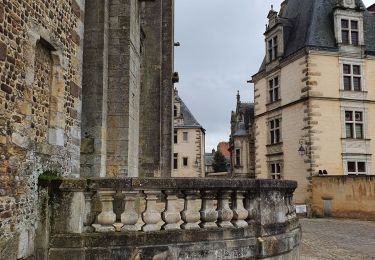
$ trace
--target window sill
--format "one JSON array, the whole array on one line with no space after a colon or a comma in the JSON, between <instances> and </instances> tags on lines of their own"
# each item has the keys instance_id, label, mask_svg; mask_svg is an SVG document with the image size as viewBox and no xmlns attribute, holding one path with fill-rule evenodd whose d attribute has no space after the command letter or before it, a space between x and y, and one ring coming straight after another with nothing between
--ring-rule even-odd
<instances>
[{"instance_id":1,"label":"window sill","mask_svg":"<svg viewBox=\"0 0 375 260\"><path fill-rule=\"evenodd\" d=\"M362 139L356 138L341 138L341 140L350 141L371 141L371 139L363 138Z\"/></svg>"},{"instance_id":2,"label":"window sill","mask_svg":"<svg viewBox=\"0 0 375 260\"><path fill-rule=\"evenodd\" d=\"M271 147L283 145L283 142L277 142L279 143L271 144L267 144L266 147Z\"/></svg>"},{"instance_id":3,"label":"window sill","mask_svg":"<svg viewBox=\"0 0 375 260\"><path fill-rule=\"evenodd\" d=\"M366 90L362 90L358 91L354 90L348 90L340 89L340 92L345 93L350 93L357 94L361 93L366 94L369 92Z\"/></svg>"}]
</instances>

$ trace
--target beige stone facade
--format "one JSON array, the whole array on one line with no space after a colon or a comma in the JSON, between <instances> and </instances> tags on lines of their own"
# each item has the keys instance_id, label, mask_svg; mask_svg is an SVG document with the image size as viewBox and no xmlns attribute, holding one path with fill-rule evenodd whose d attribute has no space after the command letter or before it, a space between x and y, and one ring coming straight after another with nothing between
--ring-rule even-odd
<instances>
[{"instance_id":1,"label":"beige stone facade","mask_svg":"<svg viewBox=\"0 0 375 260\"><path fill-rule=\"evenodd\" d=\"M253 76L255 99L256 172L257 178L289 179L298 181L298 187L295 194L296 203L309 205L311 201L311 177L320 174L336 175L363 174L372 175L374 171L373 155L375 151L374 135L371 130L375 125L373 118L375 117L375 72L374 42L370 40L375 34L369 26L375 17L364 9L363 3L357 3L355 9L345 6L336 6L336 1L325 2L325 6L321 3L290 1L284 1L279 15L272 10L269 15L270 22L265 34L267 55L259 72ZM336 22L329 20L316 21L304 20L318 13L303 13L320 8L320 17L325 14L335 16ZM291 17L294 13L301 16L291 31L285 18ZM304 38L298 35L305 29L310 30L310 34ZM269 40L277 35L276 40L283 42L275 45ZM297 4L302 4L304 8L296 8ZM350 39L345 39L348 32ZM288 29L289 33L281 33Z\"/></svg>"},{"instance_id":2,"label":"beige stone facade","mask_svg":"<svg viewBox=\"0 0 375 260\"><path fill-rule=\"evenodd\" d=\"M197 121L179 96L177 90L175 90L174 115L174 134L173 157L173 166L172 177L205 177L205 131L201 125Z\"/></svg>"}]
</instances>

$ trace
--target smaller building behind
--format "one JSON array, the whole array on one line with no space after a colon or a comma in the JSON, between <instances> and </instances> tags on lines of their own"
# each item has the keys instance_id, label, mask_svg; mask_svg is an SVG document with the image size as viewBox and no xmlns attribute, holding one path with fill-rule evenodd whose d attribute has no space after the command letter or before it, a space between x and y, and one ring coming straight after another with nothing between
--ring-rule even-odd
<instances>
[{"instance_id":1,"label":"smaller building behind","mask_svg":"<svg viewBox=\"0 0 375 260\"><path fill-rule=\"evenodd\" d=\"M173 113L174 115L174 134L173 157L173 166L172 177L204 177L205 169L205 130L198 122L185 104L179 96L177 90L175 90L174 109Z\"/></svg>"},{"instance_id":2,"label":"smaller building behind","mask_svg":"<svg viewBox=\"0 0 375 260\"><path fill-rule=\"evenodd\" d=\"M231 133L230 137L229 148L231 160L231 177L240 177L255 178L255 173L254 132L253 124L254 122L254 103L249 103L241 102L240 95L238 91L237 98L236 110L232 111L231 118Z\"/></svg>"}]
</instances>

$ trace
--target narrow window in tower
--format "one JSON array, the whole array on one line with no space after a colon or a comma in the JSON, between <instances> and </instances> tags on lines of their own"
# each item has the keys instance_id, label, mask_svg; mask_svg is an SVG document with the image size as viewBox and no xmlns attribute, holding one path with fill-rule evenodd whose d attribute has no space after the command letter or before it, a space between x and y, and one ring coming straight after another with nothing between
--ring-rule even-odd
<instances>
[{"instance_id":1,"label":"narrow window in tower","mask_svg":"<svg viewBox=\"0 0 375 260\"><path fill-rule=\"evenodd\" d=\"M173 169L178 169L178 153L174 153L173 162Z\"/></svg>"}]
</instances>

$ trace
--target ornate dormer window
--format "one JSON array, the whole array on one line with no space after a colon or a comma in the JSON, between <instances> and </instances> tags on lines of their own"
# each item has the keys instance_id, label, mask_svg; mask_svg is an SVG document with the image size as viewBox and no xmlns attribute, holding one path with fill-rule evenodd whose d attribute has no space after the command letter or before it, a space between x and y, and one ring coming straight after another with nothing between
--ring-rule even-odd
<instances>
[{"instance_id":1,"label":"ornate dormer window","mask_svg":"<svg viewBox=\"0 0 375 260\"><path fill-rule=\"evenodd\" d=\"M335 22L335 30L336 40L338 45L343 48L351 48L364 45L363 22L363 9L361 11L354 0L339 0L334 12Z\"/></svg>"},{"instance_id":2,"label":"ornate dormer window","mask_svg":"<svg viewBox=\"0 0 375 260\"><path fill-rule=\"evenodd\" d=\"M283 55L283 27L277 12L273 9L272 5L271 8L267 17L269 21L266 27L265 37L266 43L266 57L267 63L271 63L276 60Z\"/></svg>"}]
</instances>

